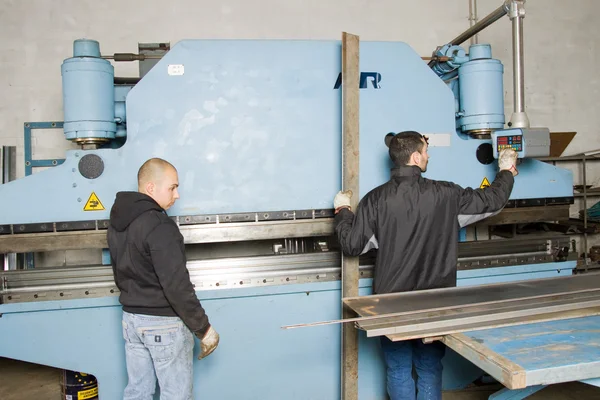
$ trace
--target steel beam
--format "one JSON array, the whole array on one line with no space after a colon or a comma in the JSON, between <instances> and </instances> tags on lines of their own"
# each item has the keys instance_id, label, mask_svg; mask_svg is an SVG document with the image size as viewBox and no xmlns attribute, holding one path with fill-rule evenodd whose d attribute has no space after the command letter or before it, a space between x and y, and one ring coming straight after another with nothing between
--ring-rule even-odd
<instances>
[{"instance_id":1,"label":"steel beam","mask_svg":"<svg viewBox=\"0 0 600 400\"><path fill-rule=\"evenodd\" d=\"M180 229L186 244L227 242L236 241L277 239L288 238L329 236L333 235L333 218L320 218L304 220L209 224L203 225L181 225ZM106 230L58 232L23 234L0 235L0 253L10 253L39 252L59 250L94 249L107 248Z\"/></svg>"}]
</instances>

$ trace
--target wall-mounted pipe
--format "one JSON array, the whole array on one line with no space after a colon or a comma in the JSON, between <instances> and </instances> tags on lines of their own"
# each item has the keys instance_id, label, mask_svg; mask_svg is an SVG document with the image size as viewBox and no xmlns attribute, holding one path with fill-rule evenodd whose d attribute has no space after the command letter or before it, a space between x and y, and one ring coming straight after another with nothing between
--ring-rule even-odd
<instances>
[{"instance_id":1,"label":"wall-mounted pipe","mask_svg":"<svg viewBox=\"0 0 600 400\"><path fill-rule=\"evenodd\" d=\"M470 27L473 27L478 21L477 4L477 0L469 0L469 17ZM478 44L479 43L478 38L478 34L474 34L470 39L470 45Z\"/></svg>"},{"instance_id":2,"label":"wall-mounted pipe","mask_svg":"<svg viewBox=\"0 0 600 400\"><path fill-rule=\"evenodd\" d=\"M510 8L510 5L513 0L505 0L504 4L499 7L491 13L479 21L475 23L468 29L450 41L445 44L449 46L461 44L492 24L507 14ZM428 63L429 67L433 68L439 61L433 60ZM439 46L434 52L435 53L443 46Z\"/></svg>"},{"instance_id":3,"label":"wall-mounted pipe","mask_svg":"<svg viewBox=\"0 0 600 400\"><path fill-rule=\"evenodd\" d=\"M510 3L509 16L512 22L513 54L513 73L514 95L514 111L508 125L514 128L525 128L529 127L529 121L525 111L524 88L524 58L523 35L523 20L525 16L525 11L524 6L525 0L514 0Z\"/></svg>"},{"instance_id":4,"label":"wall-mounted pipe","mask_svg":"<svg viewBox=\"0 0 600 400\"><path fill-rule=\"evenodd\" d=\"M149 59L161 59L163 55L147 55L143 54L125 53L116 53L112 55L104 55L100 58L107 59L111 59L117 62L143 61Z\"/></svg>"},{"instance_id":5,"label":"wall-mounted pipe","mask_svg":"<svg viewBox=\"0 0 600 400\"><path fill-rule=\"evenodd\" d=\"M455 45L459 45L466 41L501 18L507 14L510 8L511 0L506 0L504 4L499 7L491 13L452 40L447 44Z\"/></svg>"}]
</instances>

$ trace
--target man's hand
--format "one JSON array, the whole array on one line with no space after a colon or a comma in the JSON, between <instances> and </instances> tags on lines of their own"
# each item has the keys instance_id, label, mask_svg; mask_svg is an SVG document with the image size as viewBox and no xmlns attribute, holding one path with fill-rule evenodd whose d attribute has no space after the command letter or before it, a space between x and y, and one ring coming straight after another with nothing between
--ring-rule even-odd
<instances>
[{"instance_id":1,"label":"man's hand","mask_svg":"<svg viewBox=\"0 0 600 400\"><path fill-rule=\"evenodd\" d=\"M346 190L348 191L341 191L337 193L334 199L334 206L336 214L341 208L351 208L350 205L351 198L353 194L351 190Z\"/></svg>"},{"instance_id":2,"label":"man's hand","mask_svg":"<svg viewBox=\"0 0 600 400\"><path fill-rule=\"evenodd\" d=\"M500 151L499 156L498 163L500 171L507 170L511 172L515 177L518 173L516 167L518 155L513 149L504 149Z\"/></svg>"},{"instance_id":3,"label":"man's hand","mask_svg":"<svg viewBox=\"0 0 600 400\"><path fill-rule=\"evenodd\" d=\"M200 355L199 353L198 359L202 359L206 357L212 353L217 347L219 343L220 338L218 333L214 330L212 325L207 331L204 337L200 338L201 350Z\"/></svg>"}]
</instances>

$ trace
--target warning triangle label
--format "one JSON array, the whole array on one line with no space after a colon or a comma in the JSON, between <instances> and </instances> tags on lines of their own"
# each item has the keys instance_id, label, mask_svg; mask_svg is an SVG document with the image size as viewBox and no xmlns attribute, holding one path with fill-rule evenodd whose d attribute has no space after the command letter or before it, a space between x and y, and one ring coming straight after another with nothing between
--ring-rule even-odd
<instances>
[{"instance_id":1,"label":"warning triangle label","mask_svg":"<svg viewBox=\"0 0 600 400\"><path fill-rule=\"evenodd\" d=\"M488 181L487 177L484 177L483 181L481 183L479 188L482 189L490 186L490 182Z\"/></svg>"},{"instance_id":2,"label":"warning triangle label","mask_svg":"<svg viewBox=\"0 0 600 400\"><path fill-rule=\"evenodd\" d=\"M92 192L84 207L84 211L94 211L105 210L104 206L103 205L96 194Z\"/></svg>"}]
</instances>

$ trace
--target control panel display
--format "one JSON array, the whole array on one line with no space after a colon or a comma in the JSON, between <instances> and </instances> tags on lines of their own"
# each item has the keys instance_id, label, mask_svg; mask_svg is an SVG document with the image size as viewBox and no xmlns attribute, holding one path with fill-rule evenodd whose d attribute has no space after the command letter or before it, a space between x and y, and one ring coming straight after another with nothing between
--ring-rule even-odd
<instances>
[{"instance_id":1,"label":"control panel display","mask_svg":"<svg viewBox=\"0 0 600 400\"><path fill-rule=\"evenodd\" d=\"M520 135L515 135L511 136L497 136L497 151L499 152L504 149L511 148L517 152L523 151L522 136Z\"/></svg>"}]
</instances>

